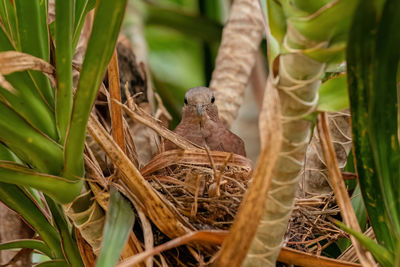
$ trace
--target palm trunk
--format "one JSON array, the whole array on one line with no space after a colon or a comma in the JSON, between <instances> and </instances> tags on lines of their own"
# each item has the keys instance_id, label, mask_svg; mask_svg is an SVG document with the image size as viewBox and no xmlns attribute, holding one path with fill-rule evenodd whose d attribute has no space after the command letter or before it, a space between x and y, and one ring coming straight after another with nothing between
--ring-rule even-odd
<instances>
[{"instance_id":1,"label":"palm trunk","mask_svg":"<svg viewBox=\"0 0 400 267\"><path fill-rule=\"evenodd\" d=\"M303 118L315 110L318 98L318 89L321 82L320 78L326 64L315 61L300 53L284 54L277 58L279 65L279 70L273 77L275 85L279 92L282 109L283 142L280 154L266 202L266 207L258 229L257 234L253 242L244 264L246 266L275 266L275 262L280 250L284 234L286 231L288 222L293 206L298 183L302 172L307 145L311 136L311 123Z\"/></svg>"}]
</instances>

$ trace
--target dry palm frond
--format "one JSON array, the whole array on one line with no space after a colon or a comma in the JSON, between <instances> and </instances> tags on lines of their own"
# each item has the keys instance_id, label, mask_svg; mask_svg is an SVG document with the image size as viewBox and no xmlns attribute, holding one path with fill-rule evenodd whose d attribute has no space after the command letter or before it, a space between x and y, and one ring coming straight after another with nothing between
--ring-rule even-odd
<instances>
[{"instance_id":1,"label":"dry palm frond","mask_svg":"<svg viewBox=\"0 0 400 267\"><path fill-rule=\"evenodd\" d=\"M319 256L303 252L288 248L282 248L278 258L278 260L291 266L295 265L296 266L321 267L319 266L330 267L338 267L336 266L345 267L361 267L360 264L353 263L321 256Z\"/></svg>"},{"instance_id":2,"label":"dry palm frond","mask_svg":"<svg viewBox=\"0 0 400 267\"><path fill-rule=\"evenodd\" d=\"M53 66L44 60L25 53L14 51L6 51L0 53L0 73L3 75L7 75L12 73L21 71L26 70L35 70L40 71L49 75L54 75L55 71Z\"/></svg>"},{"instance_id":3,"label":"dry palm frond","mask_svg":"<svg viewBox=\"0 0 400 267\"><path fill-rule=\"evenodd\" d=\"M55 71L53 66L40 58L35 57L31 55L20 52L14 51L6 51L0 53L0 85L5 89L14 94L18 94L17 93L16 89L8 82L4 76L12 73L27 70L35 70L40 71L48 75L49 78L54 85L54 75Z\"/></svg>"},{"instance_id":4,"label":"dry palm frond","mask_svg":"<svg viewBox=\"0 0 400 267\"><path fill-rule=\"evenodd\" d=\"M362 232L351 204L350 199L340 172L329 129L328 121L326 113L321 113L318 117L317 126L321 141L321 145L324 157L327 163L327 165L330 181L342 215L344 223L348 225L357 232ZM374 259L370 253L365 249L352 234L350 238L359 258L360 262L363 266L376 266Z\"/></svg>"}]
</instances>

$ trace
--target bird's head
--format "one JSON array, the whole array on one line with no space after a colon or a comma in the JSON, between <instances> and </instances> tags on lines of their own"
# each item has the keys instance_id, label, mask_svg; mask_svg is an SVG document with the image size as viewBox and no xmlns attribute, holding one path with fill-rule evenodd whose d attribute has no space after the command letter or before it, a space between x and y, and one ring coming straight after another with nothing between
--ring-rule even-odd
<instances>
[{"instance_id":1,"label":"bird's head","mask_svg":"<svg viewBox=\"0 0 400 267\"><path fill-rule=\"evenodd\" d=\"M215 98L213 93L209 88L205 87L194 87L196 88L192 88L186 92L184 101L186 110L189 110L196 114L200 117L202 116L204 109L210 110L209 109L211 108L216 109L216 107L214 103L215 102Z\"/></svg>"}]
</instances>

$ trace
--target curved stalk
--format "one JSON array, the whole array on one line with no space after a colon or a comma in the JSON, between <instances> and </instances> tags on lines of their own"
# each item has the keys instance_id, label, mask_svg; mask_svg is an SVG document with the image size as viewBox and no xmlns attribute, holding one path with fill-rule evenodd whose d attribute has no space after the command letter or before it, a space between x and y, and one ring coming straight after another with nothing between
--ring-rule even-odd
<instances>
[{"instance_id":1,"label":"curved stalk","mask_svg":"<svg viewBox=\"0 0 400 267\"><path fill-rule=\"evenodd\" d=\"M306 117L316 110L318 99L318 89L321 83L321 78L325 71L328 63L336 62L337 58L343 58L345 38L355 6L357 1L333 1L327 4L323 0L313 5L313 10L308 10L298 1L283 0L279 1L266 0L264 13L267 18L268 24L267 35L269 43L270 74L274 84L279 92L282 109L283 142L282 147L270 189L268 193L267 204L258 231L244 265L249 266L274 266L281 247L289 218L293 207L295 195L304 164L304 158L307 146L311 136L311 123ZM342 43L341 50L331 49Z\"/></svg>"},{"instance_id":2,"label":"curved stalk","mask_svg":"<svg viewBox=\"0 0 400 267\"><path fill-rule=\"evenodd\" d=\"M267 202L263 217L259 226L257 235L252 245L251 250L245 262L246 266L274 266L277 258L286 228L293 206L295 194L304 162L305 151L311 135L311 122L304 119L303 118L315 110L318 98L318 88L320 84L320 77L324 70L325 64L312 60L300 53L296 54L288 54L279 56L279 80L274 76L275 85L279 92L282 105L282 118L283 138L282 147L271 185L268 195ZM301 77L308 77L308 80L301 80ZM262 258L259 254L263 254Z\"/></svg>"},{"instance_id":3,"label":"curved stalk","mask_svg":"<svg viewBox=\"0 0 400 267\"><path fill-rule=\"evenodd\" d=\"M270 187L274 169L281 146L281 137L282 131L279 118L280 112L280 106L278 94L276 90L272 85L270 81L268 81L264 97L263 109L260 115L260 120L267 123L259 123L262 130L262 144L263 148L256 166L251 186L247 191L239 211L236 216L234 223L227 238L225 239L215 266L241 266L257 230L257 226L263 214L264 206L269 204L266 203L267 193Z\"/></svg>"},{"instance_id":4,"label":"curved stalk","mask_svg":"<svg viewBox=\"0 0 400 267\"><path fill-rule=\"evenodd\" d=\"M78 195L81 190L83 180L79 181L72 181L62 177L54 176L46 174L38 173L31 169L15 163L0 160L0 181L12 184L23 186L29 186L41 191L46 194L50 196L55 200L61 203L68 203L73 200L76 195Z\"/></svg>"},{"instance_id":5,"label":"curved stalk","mask_svg":"<svg viewBox=\"0 0 400 267\"><path fill-rule=\"evenodd\" d=\"M212 74L212 79L209 86L215 93L215 97L219 112L219 116L225 125L229 126L237 116L239 108L243 101L244 91L248 83L250 75L256 60L257 53L263 34L263 24L259 4L253 0L235 0L232 6L228 23L224 27L221 44L219 48L214 70Z\"/></svg>"}]
</instances>

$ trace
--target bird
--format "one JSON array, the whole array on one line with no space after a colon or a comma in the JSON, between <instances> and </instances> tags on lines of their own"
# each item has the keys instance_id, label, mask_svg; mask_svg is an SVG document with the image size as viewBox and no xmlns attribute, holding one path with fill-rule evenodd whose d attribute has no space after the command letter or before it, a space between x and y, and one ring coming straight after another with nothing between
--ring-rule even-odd
<instances>
[{"instance_id":1,"label":"bird","mask_svg":"<svg viewBox=\"0 0 400 267\"><path fill-rule=\"evenodd\" d=\"M230 152L246 157L245 147L242 139L225 127L225 126L219 118L218 109L215 103L215 98L213 93L208 87L195 87L190 89L185 93L184 104L182 111L182 117L181 121L173 132L202 147L206 146L211 150ZM178 148L175 144L168 140L166 140L164 144L164 149L165 151Z\"/></svg>"}]
</instances>

